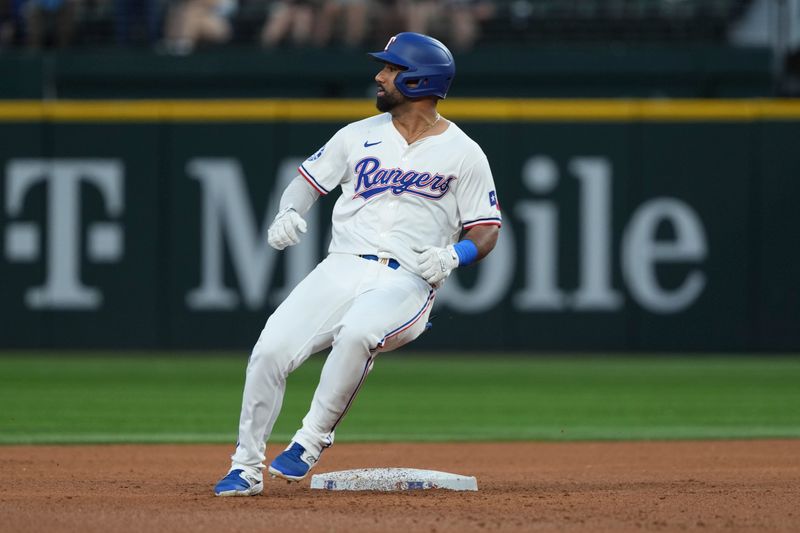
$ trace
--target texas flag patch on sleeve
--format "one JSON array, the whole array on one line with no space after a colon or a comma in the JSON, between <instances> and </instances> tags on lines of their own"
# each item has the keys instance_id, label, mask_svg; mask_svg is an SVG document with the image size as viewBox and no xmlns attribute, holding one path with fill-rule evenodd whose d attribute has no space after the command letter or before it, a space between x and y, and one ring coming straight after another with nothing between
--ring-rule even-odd
<instances>
[{"instance_id":1,"label":"texas flag patch on sleeve","mask_svg":"<svg viewBox=\"0 0 800 533\"><path fill-rule=\"evenodd\" d=\"M499 211L500 207L496 194L494 190L489 192L489 202L491 206L495 206Z\"/></svg>"}]
</instances>

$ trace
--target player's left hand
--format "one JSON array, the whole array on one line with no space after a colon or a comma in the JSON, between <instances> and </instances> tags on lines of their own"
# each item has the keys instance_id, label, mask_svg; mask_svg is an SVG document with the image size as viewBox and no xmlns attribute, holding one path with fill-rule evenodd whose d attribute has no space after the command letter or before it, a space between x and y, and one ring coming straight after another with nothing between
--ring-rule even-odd
<instances>
[{"instance_id":1,"label":"player's left hand","mask_svg":"<svg viewBox=\"0 0 800 533\"><path fill-rule=\"evenodd\" d=\"M418 257L418 264L422 277L432 285L436 284L446 278L459 264L459 258L452 244L442 248L429 246L424 248Z\"/></svg>"}]
</instances>

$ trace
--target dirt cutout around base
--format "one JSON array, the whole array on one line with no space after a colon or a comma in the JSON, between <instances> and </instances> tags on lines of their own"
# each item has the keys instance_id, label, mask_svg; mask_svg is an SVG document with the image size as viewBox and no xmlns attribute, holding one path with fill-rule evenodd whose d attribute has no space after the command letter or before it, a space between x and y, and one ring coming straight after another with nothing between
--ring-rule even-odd
<instances>
[{"instance_id":1,"label":"dirt cutout around base","mask_svg":"<svg viewBox=\"0 0 800 533\"><path fill-rule=\"evenodd\" d=\"M338 444L324 453L316 472L375 467L410 467L473 475L478 478L479 492L419 491L397 493L335 492L309 489L310 477L297 485L266 477L264 495L246 498L213 497L213 486L226 472L231 445L0 446L0 532L180 532L335 531L350 532L409 531L419 532L504 531L614 532L637 531L800 531L800 440L755 440L751 441L555 443L385 444ZM282 450L282 445L269 445L269 458Z\"/></svg>"}]
</instances>

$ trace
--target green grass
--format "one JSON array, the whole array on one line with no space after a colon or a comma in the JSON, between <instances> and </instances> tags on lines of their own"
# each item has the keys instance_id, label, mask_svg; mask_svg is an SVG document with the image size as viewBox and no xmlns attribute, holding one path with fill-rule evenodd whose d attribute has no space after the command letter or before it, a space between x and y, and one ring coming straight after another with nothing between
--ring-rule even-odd
<instances>
[{"instance_id":1,"label":"green grass","mask_svg":"<svg viewBox=\"0 0 800 533\"><path fill-rule=\"evenodd\" d=\"M402 353L381 355L358 399L337 432L337 441L390 441L658 439L800 437L800 357L681 356L603 357L556 356L514 357L499 354L465 357ZM171 442L235 442L246 356L181 354L176 356L97 354L89 356L62 354L7 353L0 356L0 443ZM324 359L317 355L290 376L286 398L273 438L283 442L291 437L308 406Z\"/></svg>"}]
</instances>

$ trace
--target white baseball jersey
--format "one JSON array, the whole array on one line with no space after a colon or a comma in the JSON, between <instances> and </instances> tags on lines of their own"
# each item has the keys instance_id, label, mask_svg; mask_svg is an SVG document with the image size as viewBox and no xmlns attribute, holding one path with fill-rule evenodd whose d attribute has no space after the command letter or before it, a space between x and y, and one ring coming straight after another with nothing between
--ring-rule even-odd
<instances>
[{"instance_id":1,"label":"white baseball jersey","mask_svg":"<svg viewBox=\"0 0 800 533\"><path fill-rule=\"evenodd\" d=\"M317 191L324 195L341 185L342 193L333 210L333 233L329 253L370 254L397 259L403 268L418 274L417 256L422 247L428 245L442 247L456 242L462 230L483 224L501 225L501 216L493 179L487 159L480 147L452 122L442 134L426 137L409 145L395 127L389 112L347 125L337 132L325 146L300 165L299 172Z\"/></svg>"},{"instance_id":2,"label":"white baseball jersey","mask_svg":"<svg viewBox=\"0 0 800 533\"><path fill-rule=\"evenodd\" d=\"M419 273L416 256L425 245L443 247L456 241L462 230L483 224L501 225L500 211L488 162L480 147L452 122L444 132L408 145L391 121L391 114L383 114L348 125L336 133L328 143L300 166L300 174L323 195L340 185L342 193L333 210L333 236L328 255L291 293L269 318L249 359L241 412L238 443L230 466L260 477L265 457L265 440L269 438L281 406L287 375L315 352L331 347L309 410L293 439L312 457L318 458L323 449L333 444L335 430L367 376L378 353L390 351L416 339L426 328L436 292ZM370 255L395 259L404 267L398 269L357 256Z\"/></svg>"}]
</instances>

